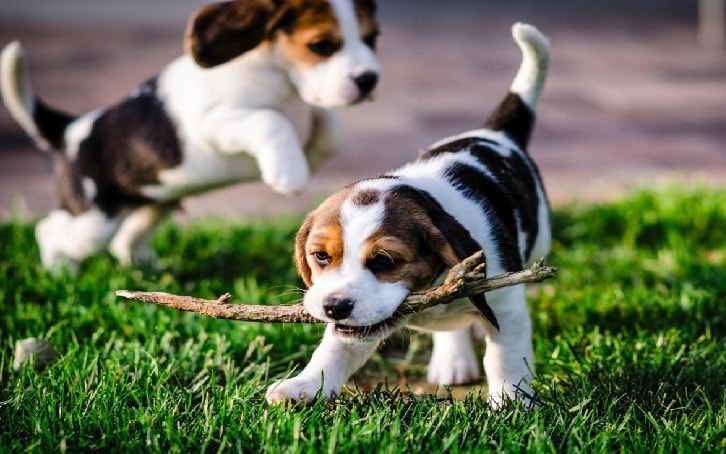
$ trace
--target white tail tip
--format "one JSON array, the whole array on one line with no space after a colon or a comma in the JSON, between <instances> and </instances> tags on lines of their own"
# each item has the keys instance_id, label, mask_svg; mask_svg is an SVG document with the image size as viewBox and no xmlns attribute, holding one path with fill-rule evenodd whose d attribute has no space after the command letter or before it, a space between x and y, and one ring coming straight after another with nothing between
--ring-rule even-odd
<instances>
[{"instance_id":1,"label":"white tail tip","mask_svg":"<svg viewBox=\"0 0 726 454\"><path fill-rule=\"evenodd\" d=\"M549 40L534 26L519 22L512 25L512 36L522 52L522 61L518 71L510 87L510 92L517 94L528 106L531 110L535 111L541 94L548 71L551 54Z\"/></svg>"},{"instance_id":2,"label":"white tail tip","mask_svg":"<svg viewBox=\"0 0 726 454\"><path fill-rule=\"evenodd\" d=\"M33 120L34 102L34 95L26 73L25 54L22 46L18 41L14 41L5 46L0 55L0 90L4 102L10 114L34 141L38 147L44 150L50 150L50 145L42 136Z\"/></svg>"}]
</instances>

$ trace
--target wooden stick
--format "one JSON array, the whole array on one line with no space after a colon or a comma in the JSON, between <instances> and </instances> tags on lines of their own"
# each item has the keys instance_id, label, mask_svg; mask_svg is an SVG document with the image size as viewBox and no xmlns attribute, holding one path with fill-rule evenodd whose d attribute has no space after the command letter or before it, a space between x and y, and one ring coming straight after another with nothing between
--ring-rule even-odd
<instances>
[{"instance_id":1,"label":"wooden stick","mask_svg":"<svg viewBox=\"0 0 726 454\"><path fill-rule=\"evenodd\" d=\"M487 292L509 286L526 283L539 282L554 276L556 271L555 267L545 266L542 258L529 268L517 272L505 273L488 279L482 271L486 268L483 252L479 251L450 269L442 283L425 291L411 293L398 308L397 313L401 315L410 315L440 304L447 304L457 299ZM274 323L325 323L310 315L301 304L267 306L266 305L230 304L231 294L226 293L217 300L209 300L160 292L145 292L118 290L117 296L174 308L183 311L193 312L219 319Z\"/></svg>"}]
</instances>

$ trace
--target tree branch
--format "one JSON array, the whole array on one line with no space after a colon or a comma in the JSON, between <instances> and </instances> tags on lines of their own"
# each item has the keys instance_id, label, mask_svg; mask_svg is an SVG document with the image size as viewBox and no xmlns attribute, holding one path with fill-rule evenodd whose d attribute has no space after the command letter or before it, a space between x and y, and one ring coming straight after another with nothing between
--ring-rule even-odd
<instances>
[{"instance_id":1,"label":"tree branch","mask_svg":"<svg viewBox=\"0 0 726 454\"><path fill-rule=\"evenodd\" d=\"M540 282L555 275L556 268L544 265L544 258L538 261L529 268L516 272L506 273L489 278L483 272L486 268L483 252L479 251L450 269L442 283L424 291L411 293L396 310L399 315L413 314L436 305L449 303L457 299L487 292L509 286L526 283ZM230 304L231 294L226 293L217 300L209 300L160 292L143 292L120 290L115 295L127 298L169 307L184 311L193 312L219 319L274 323L324 323L309 314L301 304L268 306L264 305Z\"/></svg>"}]
</instances>

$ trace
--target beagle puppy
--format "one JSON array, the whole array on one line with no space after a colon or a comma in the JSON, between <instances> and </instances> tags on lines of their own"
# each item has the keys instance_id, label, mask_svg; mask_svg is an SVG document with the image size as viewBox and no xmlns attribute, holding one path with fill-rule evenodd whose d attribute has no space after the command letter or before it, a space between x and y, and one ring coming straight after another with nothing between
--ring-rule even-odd
<instances>
[{"instance_id":1,"label":"beagle puppy","mask_svg":"<svg viewBox=\"0 0 726 454\"><path fill-rule=\"evenodd\" d=\"M260 178L274 190L287 195L303 190L311 173L340 146L339 128L330 108L349 106L370 98L379 78L379 65L374 50L379 31L374 0L234 0L205 5L191 16L186 31L186 52L116 105L77 116L54 109L36 97L28 81L23 51L18 41L7 45L0 56L0 90L9 112L41 149L53 151L60 205L37 225L36 234L44 266L53 270L65 265L72 269L84 259L106 248L124 265L132 264L149 252L146 241L154 227L187 196L231 184Z\"/></svg>"},{"instance_id":2,"label":"beagle puppy","mask_svg":"<svg viewBox=\"0 0 726 454\"><path fill-rule=\"evenodd\" d=\"M485 127L441 140L425 150L418 160L380 177L358 181L331 196L307 216L296 237L295 261L300 274L309 288L304 297L304 307L313 316L328 323L322 342L300 375L272 384L266 394L270 403L313 399L318 392L328 398L337 394L348 379L362 365L386 337L404 326L433 333L433 350L428 369L428 380L440 384L461 384L479 380L480 370L470 336L471 324L482 321L487 345L483 361L491 402L497 407L509 398L535 402L530 382L535 374L530 320L523 285L504 288L482 295L431 308L411 316L397 316L396 309L411 292L425 289L442 276L447 268L483 248L490 276L519 270L548 253L550 246L550 210L538 171L526 149L534 124L534 116L550 63L549 41L534 26L516 23L511 31L522 52L522 61L508 93L486 122Z\"/></svg>"}]
</instances>

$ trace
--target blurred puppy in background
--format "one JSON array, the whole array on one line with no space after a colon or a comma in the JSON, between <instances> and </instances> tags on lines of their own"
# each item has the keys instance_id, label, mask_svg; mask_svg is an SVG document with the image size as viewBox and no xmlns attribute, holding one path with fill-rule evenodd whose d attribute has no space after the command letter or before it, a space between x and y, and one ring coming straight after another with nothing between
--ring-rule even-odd
<instances>
[{"instance_id":1,"label":"blurred puppy in background","mask_svg":"<svg viewBox=\"0 0 726 454\"><path fill-rule=\"evenodd\" d=\"M65 266L74 271L82 260L107 248L124 265L153 258L147 241L154 227L187 196L227 185L260 178L279 193L293 194L303 190L312 171L339 147L340 134L331 108L349 106L371 98L379 77L379 66L374 50L379 30L373 0L234 0L206 5L191 16L186 33L187 55L177 58L118 104L77 116L50 107L35 95L27 77L23 51L18 41L7 45L0 56L0 91L11 115L42 150L53 150L60 207L37 224L36 235L44 266L53 271Z\"/></svg>"}]
</instances>

